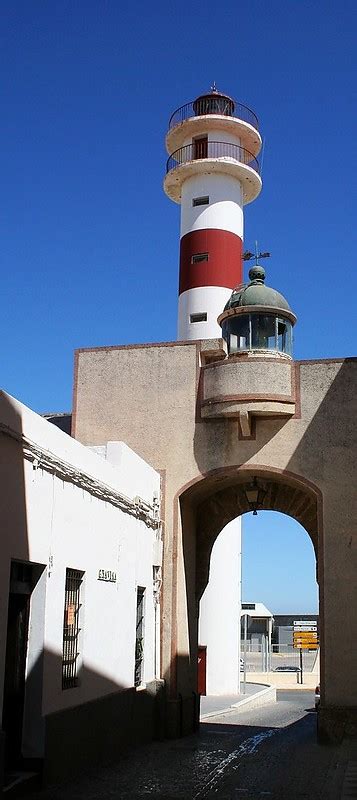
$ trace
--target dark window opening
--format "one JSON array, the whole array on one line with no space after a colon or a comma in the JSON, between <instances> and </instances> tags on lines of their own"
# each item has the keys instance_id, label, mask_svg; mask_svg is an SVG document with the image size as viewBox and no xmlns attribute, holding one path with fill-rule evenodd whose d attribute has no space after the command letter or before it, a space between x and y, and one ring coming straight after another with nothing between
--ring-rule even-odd
<instances>
[{"instance_id":1,"label":"dark window opening","mask_svg":"<svg viewBox=\"0 0 357 800\"><path fill-rule=\"evenodd\" d=\"M63 634L62 678L62 689L72 688L78 685L79 636L80 632L79 621L81 604L80 601L80 591L84 573L77 570L67 569L66 572L65 595L64 611Z\"/></svg>"},{"instance_id":2,"label":"dark window opening","mask_svg":"<svg viewBox=\"0 0 357 800\"><path fill-rule=\"evenodd\" d=\"M203 262L208 261L209 256L207 252L205 253L201 253L193 254L191 257L191 264Z\"/></svg>"},{"instance_id":3,"label":"dark window opening","mask_svg":"<svg viewBox=\"0 0 357 800\"><path fill-rule=\"evenodd\" d=\"M142 683L144 655L144 616L145 594L145 588L141 587L137 587L136 621L135 657L134 684L136 688Z\"/></svg>"},{"instance_id":4,"label":"dark window opening","mask_svg":"<svg viewBox=\"0 0 357 800\"><path fill-rule=\"evenodd\" d=\"M194 144L193 151L194 149L193 156L194 159L203 159L208 157L208 138L207 136L201 137L193 140L193 146Z\"/></svg>"},{"instance_id":5,"label":"dark window opening","mask_svg":"<svg viewBox=\"0 0 357 800\"><path fill-rule=\"evenodd\" d=\"M190 323L204 322L207 321L207 314L208 313L205 312L201 313L195 313L190 315Z\"/></svg>"},{"instance_id":6,"label":"dark window opening","mask_svg":"<svg viewBox=\"0 0 357 800\"><path fill-rule=\"evenodd\" d=\"M194 207L198 206L205 205L209 204L209 196L203 196L201 197L193 198L192 201L192 206Z\"/></svg>"}]
</instances>

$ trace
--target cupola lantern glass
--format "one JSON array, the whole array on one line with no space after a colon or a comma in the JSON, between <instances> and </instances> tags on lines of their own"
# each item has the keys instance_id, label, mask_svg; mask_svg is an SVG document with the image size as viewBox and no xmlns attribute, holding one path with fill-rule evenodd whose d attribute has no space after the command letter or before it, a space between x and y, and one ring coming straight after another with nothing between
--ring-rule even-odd
<instances>
[{"instance_id":1,"label":"cupola lantern glass","mask_svg":"<svg viewBox=\"0 0 357 800\"><path fill-rule=\"evenodd\" d=\"M238 286L233 293L218 321L221 325L223 337L227 343L229 355L250 351L273 351L292 358L292 331L296 318L282 294L264 284L265 272L261 266L257 265L250 270L249 275L251 282L247 285Z\"/></svg>"}]
</instances>

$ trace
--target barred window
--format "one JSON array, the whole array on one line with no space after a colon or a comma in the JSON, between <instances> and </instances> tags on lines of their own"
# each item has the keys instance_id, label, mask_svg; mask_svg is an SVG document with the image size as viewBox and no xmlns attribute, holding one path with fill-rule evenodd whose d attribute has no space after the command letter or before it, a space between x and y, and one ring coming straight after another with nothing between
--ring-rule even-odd
<instances>
[{"instance_id":1,"label":"barred window","mask_svg":"<svg viewBox=\"0 0 357 800\"><path fill-rule=\"evenodd\" d=\"M145 597L145 588L141 587L137 587L136 621L135 657L134 685L137 687L142 683L143 673L144 651L144 619Z\"/></svg>"},{"instance_id":2,"label":"barred window","mask_svg":"<svg viewBox=\"0 0 357 800\"><path fill-rule=\"evenodd\" d=\"M79 649L80 627L80 617L81 603L80 596L84 573L80 571L67 568L66 573L64 610L63 635L62 676L62 689L74 688L78 683L78 665Z\"/></svg>"}]
</instances>

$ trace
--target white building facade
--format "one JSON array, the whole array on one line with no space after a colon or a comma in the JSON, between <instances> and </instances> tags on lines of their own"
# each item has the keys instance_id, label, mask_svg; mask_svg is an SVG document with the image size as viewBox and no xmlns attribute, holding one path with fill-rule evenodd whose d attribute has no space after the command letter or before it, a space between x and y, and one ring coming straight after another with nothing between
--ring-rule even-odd
<instances>
[{"instance_id":1,"label":"white building facade","mask_svg":"<svg viewBox=\"0 0 357 800\"><path fill-rule=\"evenodd\" d=\"M76 771L84 764L116 755L123 744L152 737L157 719L157 698L160 693L159 605L161 580L160 475L122 442L109 442L94 453L6 394L0 392L0 463L2 492L0 504L1 549L0 612L0 682L5 768L10 769L27 762L44 766L45 776L49 781Z\"/></svg>"}]
</instances>

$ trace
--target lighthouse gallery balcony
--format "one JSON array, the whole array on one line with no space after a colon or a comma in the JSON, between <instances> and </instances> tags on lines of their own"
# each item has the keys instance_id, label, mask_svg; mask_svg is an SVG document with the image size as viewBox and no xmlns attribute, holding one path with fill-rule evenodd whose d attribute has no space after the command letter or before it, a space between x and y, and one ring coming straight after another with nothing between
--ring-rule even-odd
<instances>
[{"instance_id":1,"label":"lighthouse gallery balcony","mask_svg":"<svg viewBox=\"0 0 357 800\"><path fill-rule=\"evenodd\" d=\"M212 93L212 94L201 97L182 106L174 111L169 120L169 130L193 117L208 115L222 115L231 117L235 117L247 123L257 130L259 130L259 125L257 116L250 108L226 96Z\"/></svg>"},{"instance_id":2,"label":"lighthouse gallery balcony","mask_svg":"<svg viewBox=\"0 0 357 800\"><path fill-rule=\"evenodd\" d=\"M232 141L236 141L237 137L241 146L256 157L260 151L262 144L257 116L250 108L217 91L212 92L201 96L175 110L169 121L166 143L167 153L171 154L186 144L188 140L207 134L207 131L216 131L218 135L211 138L219 140L219 131L226 133L222 138L228 140L227 134L232 133Z\"/></svg>"},{"instance_id":3,"label":"lighthouse gallery balcony","mask_svg":"<svg viewBox=\"0 0 357 800\"><path fill-rule=\"evenodd\" d=\"M215 172L229 174L237 178L241 182L243 189L244 204L251 202L259 195L262 185L260 174L260 166L257 158L245 148L237 144L223 141L207 141L202 144L194 141L179 148L172 153L167 160L164 184L165 191L172 200L179 203L181 198L181 188L184 181L192 175L200 173L210 174Z\"/></svg>"}]
</instances>

